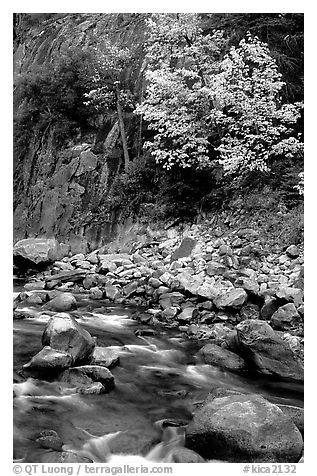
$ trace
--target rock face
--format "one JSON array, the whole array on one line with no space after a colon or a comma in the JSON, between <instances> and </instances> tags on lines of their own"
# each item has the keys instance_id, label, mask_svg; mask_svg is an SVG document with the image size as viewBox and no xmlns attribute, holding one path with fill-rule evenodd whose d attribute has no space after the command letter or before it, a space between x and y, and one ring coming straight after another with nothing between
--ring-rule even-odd
<instances>
[{"instance_id":1,"label":"rock face","mask_svg":"<svg viewBox=\"0 0 317 476\"><path fill-rule=\"evenodd\" d=\"M67 352L59 350L53 349L49 346L45 346L43 349L34 356L32 358L29 363L25 364L23 367L24 372L26 372L30 375L41 373L47 374L60 372L66 369L71 366L73 360L71 355Z\"/></svg>"},{"instance_id":2,"label":"rock face","mask_svg":"<svg viewBox=\"0 0 317 476\"><path fill-rule=\"evenodd\" d=\"M14 260L18 265L22 264L29 265L46 265L54 261L55 257L53 251L58 247L58 243L55 239L41 238L29 238L18 241L14 246L13 251Z\"/></svg>"},{"instance_id":3,"label":"rock face","mask_svg":"<svg viewBox=\"0 0 317 476\"><path fill-rule=\"evenodd\" d=\"M72 364L82 361L90 356L95 346L94 340L89 333L84 329L71 317L65 313L61 313L55 315L48 323L43 333L42 340L43 346L49 346L54 349L69 353L72 358Z\"/></svg>"},{"instance_id":4,"label":"rock face","mask_svg":"<svg viewBox=\"0 0 317 476\"><path fill-rule=\"evenodd\" d=\"M186 429L186 446L200 454L204 458L208 459L212 458L223 459L234 462L298 462L302 454L303 442L301 434L290 418L285 415L276 405L270 403L258 395L251 395L233 394L231 395L207 399L201 408L196 412L192 421Z\"/></svg>"},{"instance_id":5,"label":"rock face","mask_svg":"<svg viewBox=\"0 0 317 476\"><path fill-rule=\"evenodd\" d=\"M237 341L241 355L245 358L246 362L258 372L264 375L277 377L290 380L299 381L303 381L303 366L295 359L294 355L287 344L278 336L267 322L263 321L250 319L242 322L237 325Z\"/></svg>"},{"instance_id":6,"label":"rock face","mask_svg":"<svg viewBox=\"0 0 317 476\"><path fill-rule=\"evenodd\" d=\"M246 370L245 363L243 359L234 353L217 345L213 344L207 344L201 348L198 354L203 360L207 364L219 366L225 369L233 371L241 371Z\"/></svg>"},{"instance_id":7,"label":"rock face","mask_svg":"<svg viewBox=\"0 0 317 476\"><path fill-rule=\"evenodd\" d=\"M46 306L48 309L53 311L60 312L68 311L76 308L77 307L77 303L75 298L72 294L68 293L61 293L61 294L53 298Z\"/></svg>"}]
</instances>

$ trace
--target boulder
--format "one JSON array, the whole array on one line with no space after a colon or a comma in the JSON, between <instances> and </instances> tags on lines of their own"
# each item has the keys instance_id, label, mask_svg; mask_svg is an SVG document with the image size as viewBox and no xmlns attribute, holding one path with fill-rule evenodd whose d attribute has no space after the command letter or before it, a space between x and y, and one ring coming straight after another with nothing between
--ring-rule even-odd
<instances>
[{"instance_id":1,"label":"boulder","mask_svg":"<svg viewBox=\"0 0 317 476\"><path fill-rule=\"evenodd\" d=\"M52 311L61 312L70 311L68 310L76 309L77 307L77 302L74 296L70 293L61 293L53 298L52 300L47 303L46 308Z\"/></svg>"},{"instance_id":2,"label":"boulder","mask_svg":"<svg viewBox=\"0 0 317 476\"><path fill-rule=\"evenodd\" d=\"M225 244L220 245L220 246L218 251L220 256L225 255L231 256L232 255L232 251L231 247Z\"/></svg>"},{"instance_id":3,"label":"boulder","mask_svg":"<svg viewBox=\"0 0 317 476\"><path fill-rule=\"evenodd\" d=\"M24 289L27 291L40 290L45 288L45 281L34 281L36 282L31 282L27 283L24 285Z\"/></svg>"},{"instance_id":4,"label":"boulder","mask_svg":"<svg viewBox=\"0 0 317 476\"><path fill-rule=\"evenodd\" d=\"M302 408L290 405L278 404L278 406L283 412L286 415L292 420L297 427L303 436L304 430L304 409Z\"/></svg>"},{"instance_id":5,"label":"boulder","mask_svg":"<svg viewBox=\"0 0 317 476\"><path fill-rule=\"evenodd\" d=\"M73 360L71 355L67 352L59 350L53 349L49 346L45 346L43 349L34 356L32 358L28 363L23 366L23 371L30 375L36 376L40 373L50 374L51 373L57 373L62 371L68 368L72 365Z\"/></svg>"},{"instance_id":6,"label":"boulder","mask_svg":"<svg viewBox=\"0 0 317 476\"><path fill-rule=\"evenodd\" d=\"M259 286L258 282L252 279L247 278L243 277L240 277L235 280L234 285L237 287L243 288L246 291L251 294L256 295L259 293Z\"/></svg>"},{"instance_id":7,"label":"boulder","mask_svg":"<svg viewBox=\"0 0 317 476\"><path fill-rule=\"evenodd\" d=\"M292 302L296 305L294 306L300 306L298 305L302 304L304 295L302 289L298 288L285 286L281 286L276 292L276 297L281 300L283 300L288 302Z\"/></svg>"},{"instance_id":8,"label":"boulder","mask_svg":"<svg viewBox=\"0 0 317 476\"><path fill-rule=\"evenodd\" d=\"M184 270L183 272L178 274L176 278L179 283L180 286L186 291L193 295L196 295L198 288L203 284L204 278L203 276L199 276L197 275L193 276Z\"/></svg>"},{"instance_id":9,"label":"boulder","mask_svg":"<svg viewBox=\"0 0 317 476\"><path fill-rule=\"evenodd\" d=\"M212 396L198 409L186 430L186 446L207 459L213 458L222 459L232 462L270 462L275 463L280 462L285 463L298 462L301 456L303 448L303 442L301 434L291 419L284 414L277 406L269 402L259 395L246 395L234 394L217 397Z\"/></svg>"},{"instance_id":10,"label":"boulder","mask_svg":"<svg viewBox=\"0 0 317 476\"><path fill-rule=\"evenodd\" d=\"M170 307L164 308L164 310L162 312L162 318L168 320L170 320L174 318L177 314L180 308L172 306Z\"/></svg>"},{"instance_id":11,"label":"boulder","mask_svg":"<svg viewBox=\"0 0 317 476\"><path fill-rule=\"evenodd\" d=\"M29 266L35 265L36 266L42 265L46 265L54 261L54 256L52 256L52 250L56 249L59 244L55 239L41 238L28 238L18 241L14 246L13 251L14 261L18 266L22 265Z\"/></svg>"},{"instance_id":12,"label":"boulder","mask_svg":"<svg viewBox=\"0 0 317 476\"><path fill-rule=\"evenodd\" d=\"M103 386L103 393L110 390L114 387L114 378L112 374L106 367L97 365L84 365L86 366L73 367L66 370L60 375L59 380L60 381L69 385L69 386L78 388L79 390L86 387L90 387L95 382L100 382Z\"/></svg>"},{"instance_id":13,"label":"boulder","mask_svg":"<svg viewBox=\"0 0 317 476\"><path fill-rule=\"evenodd\" d=\"M263 305L260 311L261 319L268 320L270 320L272 316L278 308L278 300L273 297L267 296Z\"/></svg>"},{"instance_id":14,"label":"boulder","mask_svg":"<svg viewBox=\"0 0 317 476\"><path fill-rule=\"evenodd\" d=\"M171 307L179 307L184 300L185 300L184 295L180 293L175 291L176 292L168 292L161 295L159 300L160 306L164 309Z\"/></svg>"},{"instance_id":15,"label":"boulder","mask_svg":"<svg viewBox=\"0 0 317 476\"><path fill-rule=\"evenodd\" d=\"M191 306L186 308L177 316L177 320L180 321L182 321L186 323L188 323L194 318L198 315L198 311L195 309L196 308Z\"/></svg>"},{"instance_id":16,"label":"boulder","mask_svg":"<svg viewBox=\"0 0 317 476\"><path fill-rule=\"evenodd\" d=\"M173 253L171 257L171 262L176 261L181 258L188 257L191 255L193 250L197 244L196 240L189 237L185 237L182 241L180 245Z\"/></svg>"},{"instance_id":17,"label":"boulder","mask_svg":"<svg viewBox=\"0 0 317 476\"><path fill-rule=\"evenodd\" d=\"M291 245L286 249L286 253L289 257L293 258L297 258L300 254L298 247L295 245Z\"/></svg>"},{"instance_id":18,"label":"boulder","mask_svg":"<svg viewBox=\"0 0 317 476\"><path fill-rule=\"evenodd\" d=\"M172 463L204 463L205 461L199 454L187 448L181 447L174 447L169 455L169 459L170 459Z\"/></svg>"},{"instance_id":19,"label":"boulder","mask_svg":"<svg viewBox=\"0 0 317 476\"><path fill-rule=\"evenodd\" d=\"M88 290L98 285L99 283L99 275L97 274L87 274L83 281L83 287Z\"/></svg>"},{"instance_id":20,"label":"boulder","mask_svg":"<svg viewBox=\"0 0 317 476\"><path fill-rule=\"evenodd\" d=\"M247 294L244 289L240 288L232 288L214 299L214 304L219 310L229 308L236 309L240 309L247 299Z\"/></svg>"},{"instance_id":21,"label":"boulder","mask_svg":"<svg viewBox=\"0 0 317 476\"><path fill-rule=\"evenodd\" d=\"M111 284L107 284L104 290L105 297L113 301L118 297L120 296L120 290L118 287Z\"/></svg>"},{"instance_id":22,"label":"boulder","mask_svg":"<svg viewBox=\"0 0 317 476\"><path fill-rule=\"evenodd\" d=\"M203 297L211 301L215 299L224 293L224 289L209 283L206 280L202 285L197 288L196 293L198 296Z\"/></svg>"},{"instance_id":23,"label":"boulder","mask_svg":"<svg viewBox=\"0 0 317 476\"><path fill-rule=\"evenodd\" d=\"M276 377L293 381L303 382L303 367L295 358L287 343L275 333L271 326L265 321L251 319L242 322L237 325L237 344L239 348L239 352L244 358L247 364L257 372L263 375Z\"/></svg>"},{"instance_id":24,"label":"boulder","mask_svg":"<svg viewBox=\"0 0 317 476\"><path fill-rule=\"evenodd\" d=\"M300 316L293 303L289 303L282 306L275 311L271 318L270 323L273 328L277 330L287 330L299 323Z\"/></svg>"},{"instance_id":25,"label":"boulder","mask_svg":"<svg viewBox=\"0 0 317 476\"><path fill-rule=\"evenodd\" d=\"M138 284L137 281L131 281L131 282L124 286L123 288L123 292L126 297L130 297L131 296L135 293L138 288Z\"/></svg>"},{"instance_id":26,"label":"boulder","mask_svg":"<svg viewBox=\"0 0 317 476\"><path fill-rule=\"evenodd\" d=\"M46 449L52 449L56 451L62 451L63 442L55 430L43 430L38 436L35 441L41 446Z\"/></svg>"},{"instance_id":27,"label":"boulder","mask_svg":"<svg viewBox=\"0 0 317 476\"><path fill-rule=\"evenodd\" d=\"M226 266L225 266L221 263L214 261L209 261L206 267L206 272L209 276L222 275L224 274L226 270Z\"/></svg>"},{"instance_id":28,"label":"boulder","mask_svg":"<svg viewBox=\"0 0 317 476\"><path fill-rule=\"evenodd\" d=\"M103 291L97 286L95 286L90 288L90 295L91 299L99 300L103 298Z\"/></svg>"},{"instance_id":29,"label":"boulder","mask_svg":"<svg viewBox=\"0 0 317 476\"><path fill-rule=\"evenodd\" d=\"M151 286L156 289L159 288L162 284L162 283L159 279L152 277L150 279L149 277L148 284Z\"/></svg>"},{"instance_id":30,"label":"boulder","mask_svg":"<svg viewBox=\"0 0 317 476\"><path fill-rule=\"evenodd\" d=\"M61 313L55 315L47 324L43 332L42 341L43 346L49 346L53 349L69 353L72 357L72 364L83 361L91 355L95 346L95 342L89 332L84 329L71 317L65 313Z\"/></svg>"},{"instance_id":31,"label":"boulder","mask_svg":"<svg viewBox=\"0 0 317 476\"><path fill-rule=\"evenodd\" d=\"M89 364L91 365L95 365L102 366L109 368L113 367L115 365L119 364L120 361L119 352L118 350L105 347L100 347L96 346L89 360Z\"/></svg>"},{"instance_id":32,"label":"boulder","mask_svg":"<svg viewBox=\"0 0 317 476\"><path fill-rule=\"evenodd\" d=\"M207 344L201 348L197 355L202 358L202 359L206 364L218 366L231 371L246 371L246 366L244 360L239 356L232 352L224 348L214 344Z\"/></svg>"}]
</instances>

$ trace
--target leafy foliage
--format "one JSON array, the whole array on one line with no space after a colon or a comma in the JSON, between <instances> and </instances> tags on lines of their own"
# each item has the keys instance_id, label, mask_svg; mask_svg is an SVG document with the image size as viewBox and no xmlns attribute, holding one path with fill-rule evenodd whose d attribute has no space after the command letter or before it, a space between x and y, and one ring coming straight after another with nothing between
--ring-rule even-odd
<instances>
[{"instance_id":1,"label":"leafy foliage","mask_svg":"<svg viewBox=\"0 0 317 476\"><path fill-rule=\"evenodd\" d=\"M149 68L145 77L149 83L145 100L136 109L136 113L143 115L154 135L153 141L147 141L144 145L158 162L168 170L176 164L182 167L208 167L211 160L218 156L226 172L243 174L247 170L269 171L268 160L271 156L281 155L292 156L302 153L302 145L292 127L300 116L300 104L281 104L280 91L284 84L275 61L271 56L267 45L249 34L246 39L241 40L237 48L231 47L229 53L220 61L220 56L224 43L222 34L204 35L199 25L198 16L194 14L172 15L161 14L153 16L148 22L149 34L147 53Z\"/></svg>"},{"instance_id":2,"label":"leafy foliage","mask_svg":"<svg viewBox=\"0 0 317 476\"><path fill-rule=\"evenodd\" d=\"M20 75L17 79L15 86L16 92L15 96L18 106L15 116L15 135L18 147L21 140L24 144L28 142L26 135L30 138L30 131L39 130L43 131L50 127L54 128L56 139L61 141L73 134L78 127L87 128L93 111L84 105L84 95L88 88L90 75L90 54L74 48L68 55L62 56L52 65L43 65L35 67L30 71Z\"/></svg>"}]
</instances>

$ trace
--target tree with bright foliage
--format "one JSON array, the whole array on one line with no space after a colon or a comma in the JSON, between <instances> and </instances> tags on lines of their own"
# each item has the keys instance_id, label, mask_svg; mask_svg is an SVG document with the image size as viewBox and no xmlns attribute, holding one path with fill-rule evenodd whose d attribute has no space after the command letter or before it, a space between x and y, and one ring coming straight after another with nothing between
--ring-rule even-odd
<instances>
[{"instance_id":1,"label":"tree with bright foliage","mask_svg":"<svg viewBox=\"0 0 317 476\"><path fill-rule=\"evenodd\" d=\"M301 104L281 104L281 90L284 84L275 60L271 56L267 45L249 34L239 44L237 48L231 47L229 53L222 57L224 42L221 32L216 32L211 35L204 35L199 25L198 14L154 14L148 22L149 36L147 50L148 69L146 73L147 89L145 99L136 109L136 113L142 114L154 136L144 144L158 163L168 169L176 165L183 167L205 167L210 165L211 157L216 157L223 166L225 173L238 174L251 170L268 171L270 158L278 156L296 157L302 155L303 147L299 137L295 135L294 127L301 113Z\"/></svg>"}]
</instances>

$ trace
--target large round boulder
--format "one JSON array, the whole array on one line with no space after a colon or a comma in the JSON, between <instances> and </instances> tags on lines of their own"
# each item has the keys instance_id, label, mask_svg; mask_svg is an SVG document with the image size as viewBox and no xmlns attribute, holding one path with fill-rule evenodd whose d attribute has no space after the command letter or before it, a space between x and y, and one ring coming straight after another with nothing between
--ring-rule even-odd
<instances>
[{"instance_id":1,"label":"large round boulder","mask_svg":"<svg viewBox=\"0 0 317 476\"><path fill-rule=\"evenodd\" d=\"M71 310L76 308L77 306L77 302L74 296L70 293L61 293L53 298L46 306L47 309L58 312L63 312Z\"/></svg>"},{"instance_id":2,"label":"large round boulder","mask_svg":"<svg viewBox=\"0 0 317 476\"><path fill-rule=\"evenodd\" d=\"M43 332L42 341L43 346L49 346L54 349L66 352L70 354L72 358L72 364L83 361L89 358L93 351L95 346L95 342L90 333L81 327L72 317L65 313L59 313L52 317Z\"/></svg>"},{"instance_id":3,"label":"large round boulder","mask_svg":"<svg viewBox=\"0 0 317 476\"><path fill-rule=\"evenodd\" d=\"M212 395L195 414L186 431L186 446L207 459L221 459L232 462L282 462L287 463L298 462L301 456L303 448L303 442L301 434L291 419L284 414L277 406L269 402L259 395L231 394L216 398Z\"/></svg>"},{"instance_id":4,"label":"large round boulder","mask_svg":"<svg viewBox=\"0 0 317 476\"><path fill-rule=\"evenodd\" d=\"M237 326L237 344L239 349L239 353L243 356L249 366L261 374L280 378L290 380L302 382L304 377L303 366L291 350L289 346L272 328L267 322L259 320L250 319L241 322Z\"/></svg>"}]
</instances>

